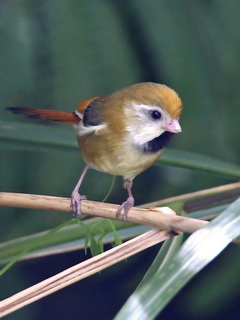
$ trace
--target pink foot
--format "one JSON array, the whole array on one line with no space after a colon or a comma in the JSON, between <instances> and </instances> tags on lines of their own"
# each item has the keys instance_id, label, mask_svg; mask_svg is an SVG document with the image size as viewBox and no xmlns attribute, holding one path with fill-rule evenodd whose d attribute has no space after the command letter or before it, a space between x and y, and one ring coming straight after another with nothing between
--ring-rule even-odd
<instances>
[{"instance_id":1,"label":"pink foot","mask_svg":"<svg viewBox=\"0 0 240 320\"><path fill-rule=\"evenodd\" d=\"M121 213L122 210L124 210L123 219L125 221L127 221L127 215L129 211L134 205L134 198L131 196L129 196L126 201L122 203L122 204L118 209L116 212L116 216L118 217Z\"/></svg>"},{"instance_id":2,"label":"pink foot","mask_svg":"<svg viewBox=\"0 0 240 320\"><path fill-rule=\"evenodd\" d=\"M72 212L73 212L74 217L78 218L79 217L82 215L81 208L81 202L82 200L86 200L86 196L84 196L80 195L77 191L73 191L72 194L71 199L71 203L70 207Z\"/></svg>"}]
</instances>

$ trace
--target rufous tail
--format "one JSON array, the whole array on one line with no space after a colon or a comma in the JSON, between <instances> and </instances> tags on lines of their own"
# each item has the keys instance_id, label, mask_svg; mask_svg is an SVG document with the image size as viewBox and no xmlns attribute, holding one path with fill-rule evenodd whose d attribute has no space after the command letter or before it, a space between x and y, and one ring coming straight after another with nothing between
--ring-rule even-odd
<instances>
[{"instance_id":1,"label":"rufous tail","mask_svg":"<svg viewBox=\"0 0 240 320\"><path fill-rule=\"evenodd\" d=\"M72 124L76 124L80 122L80 118L74 113L51 110L39 109L20 107L11 107L6 109L16 114L22 114L30 118L44 119L48 120L55 121Z\"/></svg>"}]
</instances>

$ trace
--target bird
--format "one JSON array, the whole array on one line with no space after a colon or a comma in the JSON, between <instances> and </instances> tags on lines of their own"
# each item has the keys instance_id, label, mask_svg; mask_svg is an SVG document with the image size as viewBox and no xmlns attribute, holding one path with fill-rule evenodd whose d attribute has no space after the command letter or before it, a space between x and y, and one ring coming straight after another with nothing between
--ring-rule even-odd
<instances>
[{"instance_id":1,"label":"bird","mask_svg":"<svg viewBox=\"0 0 240 320\"><path fill-rule=\"evenodd\" d=\"M116 212L116 216L123 215L123 220L126 221L128 212L134 205L134 198L132 192L133 179L154 164L162 154L164 149L175 134L182 131L179 121L182 110L182 103L180 98L176 92L166 85L152 82L141 82L116 91L111 94L103 96L90 98L81 101L74 112L68 112L20 107L12 107L8 108L11 112L24 115L31 118L39 118L66 123L74 125L79 148L86 165L71 195L71 210L76 218L81 216L81 201L87 198L79 193L79 189L88 169L90 168L113 175L123 177L123 187L127 190L128 196L126 200L120 205Z\"/></svg>"}]
</instances>

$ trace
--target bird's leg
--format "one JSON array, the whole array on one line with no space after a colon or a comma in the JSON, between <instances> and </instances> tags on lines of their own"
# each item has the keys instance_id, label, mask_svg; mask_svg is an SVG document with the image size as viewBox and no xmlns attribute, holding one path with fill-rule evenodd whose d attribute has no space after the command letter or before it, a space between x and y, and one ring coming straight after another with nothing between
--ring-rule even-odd
<instances>
[{"instance_id":1,"label":"bird's leg","mask_svg":"<svg viewBox=\"0 0 240 320\"><path fill-rule=\"evenodd\" d=\"M82 213L81 212L81 201L86 199L86 196L80 195L79 193L79 189L86 174L89 168L89 165L86 165L73 191L71 197L71 203L70 207L72 212L75 217L80 217Z\"/></svg>"},{"instance_id":2,"label":"bird's leg","mask_svg":"<svg viewBox=\"0 0 240 320\"><path fill-rule=\"evenodd\" d=\"M116 216L119 216L122 210L124 210L123 220L126 221L127 221L127 215L129 211L134 205L134 200L131 189L133 184L132 180L128 179L124 179L123 187L126 189L127 189L128 195L128 197L126 201L122 203L122 204L118 209L116 213Z\"/></svg>"}]
</instances>

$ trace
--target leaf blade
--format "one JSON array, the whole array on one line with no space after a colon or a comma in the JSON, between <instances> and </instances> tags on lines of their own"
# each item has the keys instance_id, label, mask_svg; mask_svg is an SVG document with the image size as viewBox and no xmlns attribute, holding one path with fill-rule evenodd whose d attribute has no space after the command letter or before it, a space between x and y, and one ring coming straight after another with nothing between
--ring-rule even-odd
<instances>
[{"instance_id":1,"label":"leaf blade","mask_svg":"<svg viewBox=\"0 0 240 320\"><path fill-rule=\"evenodd\" d=\"M211 261L234 239L240 234L240 198L233 203L222 213L205 227L190 236L176 256L163 268L161 274L157 273L144 285L131 296L115 318L116 320L126 319L131 313L131 319L153 319L188 281L205 266Z\"/></svg>"},{"instance_id":2,"label":"leaf blade","mask_svg":"<svg viewBox=\"0 0 240 320\"><path fill-rule=\"evenodd\" d=\"M162 164L184 168L189 169L195 169L203 171L210 173L213 173L237 179L240 178L240 166L235 164L229 163L225 161L216 159L212 157L206 155L198 154L186 151L182 151L170 149L167 149L161 157L157 162L157 164Z\"/></svg>"}]
</instances>

